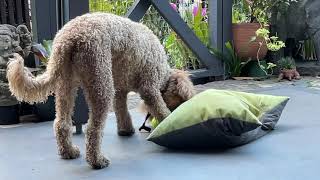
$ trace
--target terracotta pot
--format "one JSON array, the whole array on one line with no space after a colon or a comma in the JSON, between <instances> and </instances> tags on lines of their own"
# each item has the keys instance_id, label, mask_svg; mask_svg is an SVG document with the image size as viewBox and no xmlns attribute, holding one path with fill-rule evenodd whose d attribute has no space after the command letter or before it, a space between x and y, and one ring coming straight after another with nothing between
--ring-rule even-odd
<instances>
[{"instance_id":1,"label":"terracotta pot","mask_svg":"<svg viewBox=\"0 0 320 180\"><path fill-rule=\"evenodd\" d=\"M294 77L294 76L296 72L296 68L292 69L283 69L279 71L283 74L284 78L290 77Z\"/></svg>"},{"instance_id":2,"label":"terracotta pot","mask_svg":"<svg viewBox=\"0 0 320 180\"><path fill-rule=\"evenodd\" d=\"M287 79L291 81L291 80L295 79L299 79L301 78L300 75L296 69L296 68L292 69L281 69L280 72L278 79L278 81L282 80L283 79Z\"/></svg>"},{"instance_id":3,"label":"terracotta pot","mask_svg":"<svg viewBox=\"0 0 320 180\"><path fill-rule=\"evenodd\" d=\"M246 60L250 58L253 60L257 60L257 52L259 48L259 42L263 42L262 38L258 38L254 41L251 42L252 37L254 37L256 32L260 27L260 23L241 23L237 24L233 24L232 28L233 36L233 41L236 53L240 57L244 59L242 60ZM263 59L266 55L268 50L266 45L267 44L263 43L259 55L259 60Z\"/></svg>"}]
</instances>

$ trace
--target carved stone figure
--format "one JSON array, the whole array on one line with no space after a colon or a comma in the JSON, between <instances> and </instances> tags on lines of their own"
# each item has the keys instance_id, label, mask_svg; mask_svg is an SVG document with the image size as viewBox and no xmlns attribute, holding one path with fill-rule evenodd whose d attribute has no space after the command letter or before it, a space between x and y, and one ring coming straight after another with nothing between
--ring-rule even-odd
<instances>
[{"instance_id":1,"label":"carved stone figure","mask_svg":"<svg viewBox=\"0 0 320 180\"><path fill-rule=\"evenodd\" d=\"M20 25L16 27L6 24L0 24L0 106L9 106L14 105L18 103L16 99L12 96L9 90L6 77L6 69L8 60L10 56L14 53L19 53L22 57L26 58L29 54L31 49L32 43L32 36L28 29L25 25Z\"/></svg>"}]
</instances>

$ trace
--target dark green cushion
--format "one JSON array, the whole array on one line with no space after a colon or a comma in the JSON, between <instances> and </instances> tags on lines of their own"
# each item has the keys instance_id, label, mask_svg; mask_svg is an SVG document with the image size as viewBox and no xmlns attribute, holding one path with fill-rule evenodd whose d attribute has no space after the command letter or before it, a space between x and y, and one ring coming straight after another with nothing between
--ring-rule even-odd
<instances>
[{"instance_id":1,"label":"dark green cushion","mask_svg":"<svg viewBox=\"0 0 320 180\"><path fill-rule=\"evenodd\" d=\"M198 94L194 97L180 106L156 127L147 139L159 145L171 148L206 148L233 147L247 143L262 136L273 129L279 119L283 109L289 99L288 97L277 96L257 94L224 90L218 90L210 89Z\"/></svg>"}]
</instances>

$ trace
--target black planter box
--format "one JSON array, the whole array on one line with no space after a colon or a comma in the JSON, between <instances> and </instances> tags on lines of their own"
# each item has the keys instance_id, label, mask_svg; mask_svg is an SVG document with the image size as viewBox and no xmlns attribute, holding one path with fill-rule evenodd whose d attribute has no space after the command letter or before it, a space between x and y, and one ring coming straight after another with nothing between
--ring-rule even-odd
<instances>
[{"instance_id":1,"label":"black planter box","mask_svg":"<svg viewBox=\"0 0 320 180\"><path fill-rule=\"evenodd\" d=\"M73 123L76 127L76 134L81 134L82 132L82 125L87 123L89 116L89 109L84 96L83 91L82 89L79 89L77 99L76 97L75 107L75 111L73 117Z\"/></svg>"},{"instance_id":2,"label":"black planter box","mask_svg":"<svg viewBox=\"0 0 320 180\"><path fill-rule=\"evenodd\" d=\"M86 123L87 123L89 110L82 90L81 88L78 92L78 95L76 99L75 105L75 109L73 119L73 125L77 126L76 127L76 133L79 134L82 132L82 125ZM55 118L55 97L50 95L46 103L36 105L36 113L42 121L53 121Z\"/></svg>"},{"instance_id":3,"label":"black planter box","mask_svg":"<svg viewBox=\"0 0 320 180\"><path fill-rule=\"evenodd\" d=\"M55 97L53 96L49 96L47 101L44 103L40 103L35 105L36 107L36 113L41 121L53 121L55 118Z\"/></svg>"},{"instance_id":4,"label":"black planter box","mask_svg":"<svg viewBox=\"0 0 320 180\"><path fill-rule=\"evenodd\" d=\"M8 125L15 124L19 123L19 105L14 105L12 106L0 106L0 125Z\"/></svg>"}]
</instances>

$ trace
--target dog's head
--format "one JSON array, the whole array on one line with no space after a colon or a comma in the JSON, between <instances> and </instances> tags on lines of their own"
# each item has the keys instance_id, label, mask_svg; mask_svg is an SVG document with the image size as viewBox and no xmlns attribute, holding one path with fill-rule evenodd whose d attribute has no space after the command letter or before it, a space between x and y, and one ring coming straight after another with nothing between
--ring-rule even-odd
<instances>
[{"instance_id":1,"label":"dog's head","mask_svg":"<svg viewBox=\"0 0 320 180\"><path fill-rule=\"evenodd\" d=\"M178 70L173 70L168 80L165 88L161 90L162 96L168 108L171 112L173 111L180 105L191 98L195 95L195 90L193 84L189 78L189 74L184 71ZM150 128L145 126L145 122L149 119L152 119L153 117L148 109L148 108L144 102L142 102L139 108L141 112L148 113L147 117L146 117L145 121L139 130L144 129L148 131L152 131L151 130Z\"/></svg>"},{"instance_id":2,"label":"dog's head","mask_svg":"<svg viewBox=\"0 0 320 180\"><path fill-rule=\"evenodd\" d=\"M191 98L195 95L195 90L192 82L191 81L187 72L180 70L173 70L170 76L164 89L161 90L162 96L167 106L170 111L173 111L180 105ZM139 107L140 111L144 113L148 113L150 112L148 108L144 102L142 102Z\"/></svg>"},{"instance_id":3,"label":"dog's head","mask_svg":"<svg viewBox=\"0 0 320 180\"><path fill-rule=\"evenodd\" d=\"M187 72L180 70L174 70L171 74L167 83L166 89L162 90L162 96L167 106L170 110L171 111L175 110L177 107L194 96L195 92L193 84L191 81Z\"/></svg>"}]
</instances>

